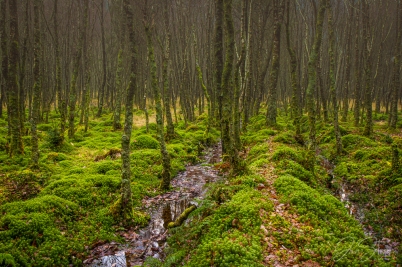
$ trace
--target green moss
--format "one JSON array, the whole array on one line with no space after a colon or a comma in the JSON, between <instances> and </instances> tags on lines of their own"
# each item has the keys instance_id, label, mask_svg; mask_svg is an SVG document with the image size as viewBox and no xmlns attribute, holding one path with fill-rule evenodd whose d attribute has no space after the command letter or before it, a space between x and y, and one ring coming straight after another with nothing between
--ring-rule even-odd
<instances>
[{"instance_id":1,"label":"green moss","mask_svg":"<svg viewBox=\"0 0 402 267\"><path fill-rule=\"evenodd\" d=\"M314 178L313 174L309 171L304 168L303 166L296 162L291 160L283 160L278 163L277 168L279 174L288 174L293 176L305 182L312 182Z\"/></svg>"},{"instance_id":2,"label":"green moss","mask_svg":"<svg viewBox=\"0 0 402 267\"><path fill-rule=\"evenodd\" d=\"M47 158L49 161L58 162L65 160L69 159L68 158L67 155L63 154L65 153L50 152L47 154Z\"/></svg>"},{"instance_id":3,"label":"green moss","mask_svg":"<svg viewBox=\"0 0 402 267\"><path fill-rule=\"evenodd\" d=\"M15 261L13 257L9 254L5 253L0 253L0 264L1 266L5 266L12 267L17 266Z\"/></svg>"},{"instance_id":4,"label":"green moss","mask_svg":"<svg viewBox=\"0 0 402 267\"><path fill-rule=\"evenodd\" d=\"M200 243L192 254L192 256L185 266L209 266L213 265L222 266L262 266L262 259L261 237L259 234L259 229L262 222L259 216L259 210L263 208L268 210L272 208L272 204L269 203L260 192L250 189L244 189L235 194L230 201L225 203L211 215L206 218L204 222L208 227L203 235Z\"/></svg>"},{"instance_id":5,"label":"green moss","mask_svg":"<svg viewBox=\"0 0 402 267\"><path fill-rule=\"evenodd\" d=\"M105 160L101 162L99 162L94 165L96 173L101 174L106 174L108 171L113 170L120 170L121 168L121 163L119 162L114 161L110 160Z\"/></svg>"},{"instance_id":6,"label":"green moss","mask_svg":"<svg viewBox=\"0 0 402 267\"><path fill-rule=\"evenodd\" d=\"M159 149L160 147L160 145L158 141L154 138L149 135L141 135L134 138L131 144L131 148L134 149Z\"/></svg>"},{"instance_id":7,"label":"green moss","mask_svg":"<svg viewBox=\"0 0 402 267\"><path fill-rule=\"evenodd\" d=\"M268 151L269 153L269 148L267 144L266 143L262 143L254 146L250 149L248 156L248 160L252 160L256 158L261 155L266 154Z\"/></svg>"},{"instance_id":8,"label":"green moss","mask_svg":"<svg viewBox=\"0 0 402 267\"><path fill-rule=\"evenodd\" d=\"M285 159L290 160L292 160L296 162L301 163L304 161L302 157L298 151L292 148L288 147L281 147L276 150L272 156L272 160L278 162Z\"/></svg>"},{"instance_id":9,"label":"green moss","mask_svg":"<svg viewBox=\"0 0 402 267\"><path fill-rule=\"evenodd\" d=\"M55 127L53 125L49 124L39 124L38 126L37 124L37 129L38 131L42 131L46 132L51 130Z\"/></svg>"},{"instance_id":10,"label":"green moss","mask_svg":"<svg viewBox=\"0 0 402 267\"><path fill-rule=\"evenodd\" d=\"M281 133L274 137L273 141L276 142L286 144L293 144L297 143L295 139L295 133L287 131L288 132L285 132Z\"/></svg>"},{"instance_id":11,"label":"green moss","mask_svg":"<svg viewBox=\"0 0 402 267\"><path fill-rule=\"evenodd\" d=\"M349 150L358 147L374 147L377 145L376 142L366 137L358 135L349 134L342 137L342 143L344 148Z\"/></svg>"},{"instance_id":12,"label":"green moss","mask_svg":"<svg viewBox=\"0 0 402 267\"><path fill-rule=\"evenodd\" d=\"M367 264L373 264L376 266L388 266L374 251L371 245L371 240L366 238L362 229L356 220L350 216L341 202L331 195L322 195L317 191L313 189L303 182L289 175L279 177L275 182L274 185L278 193L282 196L281 200L290 204L300 216L300 220L308 223L314 228L306 233L309 242L304 243L303 247L299 247L302 257L307 260L313 259L321 264L328 264L328 259L340 266L361 266L362 263Z\"/></svg>"}]
</instances>

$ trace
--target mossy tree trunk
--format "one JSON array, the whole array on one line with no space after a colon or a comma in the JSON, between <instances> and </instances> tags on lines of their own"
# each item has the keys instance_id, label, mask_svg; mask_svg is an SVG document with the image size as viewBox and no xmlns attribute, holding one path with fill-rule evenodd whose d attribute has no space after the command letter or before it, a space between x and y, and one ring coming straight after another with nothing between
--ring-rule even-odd
<instances>
[{"instance_id":1,"label":"mossy tree trunk","mask_svg":"<svg viewBox=\"0 0 402 267\"><path fill-rule=\"evenodd\" d=\"M129 34L130 50L130 78L125 104L125 117L124 132L122 136L122 172L121 195L120 199L118 203L120 205L118 208L120 218L126 223L129 223L133 215L133 208L131 184L131 175L130 152L130 142L132 130L133 118L133 102L136 89L137 75L137 47L135 34L136 32L134 28L133 13L132 7L129 0L123 0L123 5L126 23Z\"/></svg>"},{"instance_id":2,"label":"mossy tree trunk","mask_svg":"<svg viewBox=\"0 0 402 267\"><path fill-rule=\"evenodd\" d=\"M105 93L106 82L107 72L106 43L105 39L104 14L104 8L105 2L102 0L101 1L100 21L101 35L102 59L102 72L103 70L102 77L102 84L100 88L98 99L98 108L97 117L99 117L102 115L104 103Z\"/></svg>"},{"instance_id":3,"label":"mossy tree trunk","mask_svg":"<svg viewBox=\"0 0 402 267\"><path fill-rule=\"evenodd\" d=\"M152 35L150 25L147 24L147 15L146 11L144 15L146 38L147 36L148 57L150 66L151 78L151 85L154 95L156 114L157 133L160 144L162 157L162 162L163 168L161 176L162 179L160 188L163 190L168 190L170 186L170 172L171 168L170 161L170 157L166 147L164 135L163 114L161 95L160 90L158 84L157 73L157 69L154 52L154 48L152 39Z\"/></svg>"},{"instance_id":4,"label":"mossy tree trunk","mask_svg":"<svg viewBox=\"0 0 402 267\"><path fill-rule=\"evenodd\" d=\"M361 86L360 82L361 83L360 79L361 77L360 66L360 62L359 57L360 59L359 40L359 15L360 11L356 12L355 23L355 27L356 31L355 36L355 56L354 60L355 68L354 82L355 80L354 95L354 126L358 126L359 125L360 117L360 113L361 103L360 105L361 97L361 90L360 92Z\"/></svg>"},{"instance_id":5,"label":"mossy tree trunk","mask_svg":"<svg viewBox=\"0 0 402 267\"><path fill-rule=\"evenodd\" d=\"M88 24L88 16L89 0L85 0L84 5L84 11L82 24L79 36L78 44L76 48L73 65L73 71L72 78L70 86L69 107L69 119L68 136L70 139L74 137L75 133L75 118L77 98L77 83L78 73L81 61L85 35Z\"/></svg>"},{"instance_id":6,"label":"mossy tree trunk","mask_svg":"<svg viewBox=\"0 0 402 267\"><path fill-rule=\"evenodd\" d=\"M352 30L351 23L348 23L347 27L348 27L346 39L346 52L345 58L346 56L345 63L345 75L344 86L343 97L342 116L341 121L346 122L347 120L348 113L349 109L349 97L350 79L351 59L350 55L352 51L351 48L351 38ZM355 10L352 7L351 12L351 19L352 17L353 19Z\"/></svg>"},{"instance_id":7,"label":"mossy tree trunk","mask_svg":"<svg viewBox=\"0 0 402 267\"><path fill-rule=\"evenodd\" d=\"M323 25L323 21L325 13L326 5L326 0L320 0L320 5L319 10L317 15L316 26L316 30L314 42L313 47L311 51L308 66L308 84L306 94L306 102L308 111L309 123L309 139L310 143L309 145L311 150L314 151L316 146L316 108L315 101L317 78L317 73L316 68L319 56L322 40Z\"/></svg>"},{"instance_id":8,"label":"mossy tree trunk","mask_svg":"<svg viewBox=\"0 0 402 267\"><path fill-rule=\"evenodd\" d=\"M19 43L18 20L18 7L17 5L18 1L14 0L9 2L9 10L10 18L9 16L10 26L10 40L9 65L8 76L7 86L8 94L8 107L9 125L11 137L10 156L24 154L24 149L23 145L22 138L19 109L19 103L18 99L19 93L18 77L19 59Z\"/></svg>"},{"instance_id":9,"label":"mossy tree trunk","mask_svg":"<svg viewBox=\"0 0 402 267\"><path fill-rule=\"evenodd\" d=\"M118 55L118 60L116 74L116 102L113 115L113 130L120 130L122 127L120 120L121 120L121 112L122 92L123 92L121 78L122 80L122 49L120 49Z\"/></svg>"},{"instance_id":10,"label":"mossy tree trunk","mask_svg":"<svg viewBox=\"0 0 402 267\"><path fill-rule=\"evenodd\" d=\"M371 64L371 42L370 31L371 31L369 23L369 4L364 0L362 2L363 10L363 23L364 21L363 30L364 44L363 54L363 58L365 61L364 73L365 75L365 92L364 90L365 97L364 102L366 114L365 122L364 135L367 136L371 136L373 132L372 107L373 98L372 100L371 79L372 79Z\"/></svg>"},{"instance_id":11,"label":"mossy tree trunk","mask_svg":"<svg viewBox=\"0 0 402 267\"><path fill-rule=\"evenodd\" d=\"M290 42L290 0L287 0L287 13L286 34L287 48L290 58L290 70L291 80L292 94L291 107L292 105L293 124L295 126L296 134L295 139L301 143L303 139L301 133L301 117L302 113L301 106L299 101L300 93L300 86L298 83L297 64L297 60L295 51Z\"/></svg>"},{"instance_id":12,"label":"mossy tree trunk","mask_svg":"<svg viewBox=\"0 0 402 267\"><path fill-rule=\"evenodd\" d=\"M222 74L222 116L221 120L222 134L222 141L226 147L224 153L226 153L229 157L232 169L232 173L235 174L239 171L240 163L237 149L232 138L232 129L231 129L233 114L232 110L233 104L232 98L234 82L233 81L233 67L235 47L234 34L234 28L232 10L233 0L224 0L224 21L225 43L225 62ZM238 99L234 100L238 102Z\"/></svg>"},{"instance_id":13,"label":"mossy tree trunk","mask_svg":"<svg viewBox=\"0 0 402 267\"><path fill-rule=\"evenodd\" d=\"M198 62L196 62L196 69L198 74L198 78L201 84L204 94L206 98L207 104L207 109L208 113L207 118L207 124L204 136L205 136L206 140L208 141L210 129L211 127L211 115L212 117L211 110L211 100L207 89L204 82L202 72Z\"/></svg>"},{"instance_id":14,"label":"mossy tree trunk","mask_svg":"<svg viewBox=\"0 0 402 267\"><path fill-rule=\"evenodd\" d=\"M6 21L7 9L7 5L6 1L0 1L0 13L1 11L0 20L0 34L1 40L0 38L1 52L1 71L2 73L0 82L1 84L1 97L0 110L2 116L3 107L2 107L4 99L5 100L7 99L3 96L5 96L8 79L8 45L7 30L6 32L7 26Z\"/></svg>"},{"instance_id":15,"label":"mossy tree trunk","mask_svg":"<svg viewBox=\"0 0 402 267\"><path fill-rule=\"evenodd\" d=\"M60 139L62 143L64 141L64 137L66 118L66 103L61 84L61 65L60 52L58 24L58 4L59 0L54 0L54 12L53 21L54 25L55 59L56 63L55 70L55 91L57 95L58 106L60 114Z\"/></svg>"},{"instance_id":16,"label":"mossy tree trunk","mask_svg":"<svg viewBox=\"0 0 402 267\"><path fill-rule=\"evenodd\" d=\"M166 139L171 140L175 134L173 121L171 111L171 96L169 88L170 82L169 84L170 73L169 69L170 53L170 44L171 36L169 28L169 16L168 3L169 2L165 1L164 10L164 21L166 34L164 55L163 56L162 77L163 75L164 104L164 108L166 119L167 124Z\"/></svg>"},{"instance_id":17,"label":"mossy tree trunk","mask_svg":"<svg viewBox=\"0 0 402 267\"><path fill-rule=\"evenodd\" d=\"M332 12L331 4L330 0L327 0L328 7L327 10L327 14L329 34L329 46L330 68L329 76L330 80L330 93L332 101L333 109L333 120L334 128L336 143L336 151L337 155L341 155L342 151L342 143L340 130L339 123L339 110L337 96L335 80L335 64L334 51L335 47L334 38L334 31L333 27Z\"/></svg>"},{"instance_id":18,"label":"mossy tree trunk","mask_svg":"<svg viewBox=\"0 0 402 267\"><path fill-rule=\"evenodd\" d=\"M278 82L280 63L280 52L281 30L283 15L283 1L279 0L274 0L274 25L273 42L272 63L270 75L270 79L268 93L268 98L266 120L266 124L269 126L276 126L277 110L277 106Z\"/></svg>"},{"instance_id":19,"label":"mossy tree trunk","mask_svg":"<svg viewBox=\"0 0 402 267\"><path fill-rule=\"evenodd\" d=\"M41 93L40 95L41 87L41 82L42 78L41 74L40 61L42 50L40 36L40 31L39 8L41 5L41 0L34 0L34 57L33 76L34 80L33 93L32 108L30 121L31 125L31 143L32 147L31 156L31 163L33 168L39 168L39 157L38 138L36 126L39 119L40 105L40 101Z\"/></svg>"},{"instance_id":20,"label":"mossy tree trunk","mask_svg":"<svg viewBox=\"0 0 402 267\"><path fill-rule=\"evenodd\" d=\"M218 107L217 112L217 121L221 122L222 116L222 81L223 59L223 0L215 0L215 16L214 51L214 73L215 89L215 93L217 96ZM222 150L224 154L226 151L226 147L225 140L222 139ZM221 124L221 137L222 137L223 129Z\"/></svg>"},{"instance_id":21,"label":"mossy tree trunk","mask_svg":"<svg viewBox=\"0 0 402 267\"><path fill-rule=\"evenodd\" d=\"M397 38L398 42L396 42L395 47L394 69L393 78L393 83L391 91L391 106L389 124L390 129L396 129L398 118L398 107L399 91L401 87L400 77L401 67L401 52L402 52L400 40L402 39L402 4L398 0L398 13L399 20L397 24Z\"/></svg>"}]
</instances>

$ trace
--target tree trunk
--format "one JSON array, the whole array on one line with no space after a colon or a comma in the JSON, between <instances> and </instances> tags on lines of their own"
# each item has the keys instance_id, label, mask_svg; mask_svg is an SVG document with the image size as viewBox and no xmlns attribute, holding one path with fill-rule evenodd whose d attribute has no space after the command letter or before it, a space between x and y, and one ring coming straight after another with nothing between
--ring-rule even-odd
<instances>
[{"instance_id":1,"label":"tree trunk","mask_svg":"<svg viewBox=\"0 0 402 267\"><path fill-rule=\"evenodd\" d=\"M332 11L331 4L330 0L327 0L328 7L327 12L328 23L329 33L329 46L330 68L330 94L332 99L333 109L333 120L334 128L336 143L336 152L338 156L342 154L342 146L341 135L339 126L338 115L339 110L337 96L335 81L335 70L334 47L334 33L332 15Z\"/></svg>"},{"instance_id":2,"label":"tree trunk","mask_svg":"<svg viewBox=\"0 0 402 267\"><path fill-rule=\"evenodd\" d=\"M102 49L102 59L103 59L102 63L103 73L102 80L102 84L99 93L99 99L97 117L100 117L102 114L104 103L104 99L106 82L107 68L106 69L107 64L106 59L105 36L104 23L104 2L105 1L101 0L101 9L100 20L101 26L100 24L101 29L101 33L102 45L101 43Z\"/></svg>"},{"instance_id":3,"label":"tree trunk","mask_svg":"<svg viewBox=\"0 0 402 267\"><path fill-rule=\"evenodd\" d=\"M277 100L278 82L280 62L280 47L281 33L281 29L283 14L283 3L279 0L274 0L274 28L272 60L272 66L270 74L270 80L268 94L268 101L266 119L266 124L269 126L276 126L277 108Z\"/></svg>"},{"instance_id":4,"label":"tree trunk","mask_svg":"<svg viewBox=\"0 0 402 267\"><path fill-rule=\"evenodd\" d=\"M121 111L122 91L123 93L121 80L122 78L122 49L120 49L118 55L118 60L116 74L116 102L114 111L113 128L115 131L121 129L122 127L120 120L121 120Z\"/></svg>"},{"instance_id":5,"label":"tree trunk","mask_svg":"<svg viewBox=\"0 0 402 267\"><path fill-rule=\"evenodd\" d=\"M324 16L326 7L326 0L320 0L320 7L318 13L316 24L316 32L313 47L310 56L308 66L308 85L306 95L307 106L309 119L309 133L310 149L315 151L316 143L316 116L315 97L316 91L315 93L317 78L316 68L320 50L322 41L323 23Z\"/></svg>"},{"instance_id":6,"label":"tree trunk","mask_svg":"<svg viewBox=\"0 0 402 267\"><path fill-rule=\"evenodd\" d=\"M150 65L151 79L151 84L154 95L156 114L157 131L161 149L163 170L161 175L162 181L160 186L162 190L168 190L170 186L170 172L171 168L170 161L170 157L166 147L164 136L163 113L161 97L160 90L158 86L157 71L153 45L152 38L151 30L149 25L145 25L145 30L147 38L148 54L149 61ZM145 13L144 20L147 20L147 15Z\"/></svg>"},{"instance_id":7,"label":"tree trunk","mask_svg":"<svg viewBox=\"0 0 402 267\"><path fill-rule=\"evenodd\" d=\"M34 60L33 73L34 79L32 107L30 122L31 124L31 138L32 150L31 159L33 168L38 168L39 157L38 138L36 126L39 118L40 98L40 92L42 85L41 83L42 79L41 75L39 62L41 57L42 49L40 40L40 36L39 13L39 7L41 4L41 0L34 0Z\"/></svg>"},{"instance_id":8,"label":"tree trunk","mask_svg":"<svg viewBox=\"0 0 402 267\"><path fill-rule=\"evenodd\" d=\"M218 116L217 122L222 120L222 82L223 58L223 12L224 14L223 7L223 0L215 0L215 25L214 48L214 71L215 89L215 93L217 96L218 108L217 112ZM226 146L225 141L223 138L223 129L221 124L222 149L223 153L227 152L226 151Z\"/></svg>"},{"instance_id":9,"label":"tree trunk","mask_svg":"<svg viewBox=\"0 0 402 267\"><path fill-rule=\"evenodd\" d=\"M297 61L295 51L291 46L290 41L290 33L289 26L290 28L289 22L290 16L289 12L290 8L290 0L287 0L287 14L286 35L287 47L290 58L290 72L291 78L292 96L292 100L291 104L292 108L292 114L294 119L293 124L295 126L296 132L295 138L297 142L302 143L303 138L301 134L301 124L300 122L302 113L299 101L300 91L300 85L298 84L297 67Z\"/></svg>"},{"instance_id":10,"label":"tree trunk","mask_svg":"<svg viewBox=\"0 0 402 267\"><path fill-rule=\"evenodd\" d=\"M137 48L134 25L133 22L133 11L129 0L123 0L123 5L125 13L126 23L129 34L130 48L130 79L125 104L125 119L124 132L122 136L122 173L121 196L118 209L120 218L126 223L129 223L133 216L132 190L131 189L131 176L130 153L130 142L132 130L133 116L133 101L136 88L137 70Z\"/></svg>"},{"instance_id":11,"label":"tree trunk","mask_svg":"<svg viewBox=\"0 0 402 267\"><path fill-rule=\"evenodd\" d=\"M9 0L10 26L10 42L9 67L7 88L8 92L9 121L9 125L11 136L10 156L24 154L24 151L20 126L19 105L18 97L19 93L18 84L19 53L19 43L18 20L18 9L16 0Z\"/></svg>"},{"instance_id":12,"label":"tree trunk","mask_svg":"<svg viewBox=\"0 0 402 267\"><path fill-rule=\"evenodd\" d=\"M367 2L364 0L362 1L363 9L363 19L364 23L363 28L363 33L365 46L363 52L363 58L365 61L365 65L364 69L365 75L365 105L366 115L364 133L365 136L370 136L373 132L372 109L372 101L371 78L371 53L370 42L371 42L370 38L369 17L369 7Z\"/></svg>"}]
</instances>

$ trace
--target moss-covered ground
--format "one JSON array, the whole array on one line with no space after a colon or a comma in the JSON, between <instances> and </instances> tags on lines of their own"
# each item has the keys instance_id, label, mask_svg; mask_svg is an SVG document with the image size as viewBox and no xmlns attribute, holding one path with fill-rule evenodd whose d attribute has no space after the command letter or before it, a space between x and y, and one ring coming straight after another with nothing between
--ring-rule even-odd
<instances>
[{"instance_id":1,"label":"moss-covered ground","mask_svg":"<svg viewBox=\"0 0 402 267\"><path fill-rule=\"evenodd\" d=\"M59 121L58 114L51 114L50 124L38 124L38 131L40 139L40 171L29 169L30 141L29 136L24 138L26 155L19 157L9 158L6 152L7 121L0 118L0 266L81 266L83 261L93 246L100 243L110 241L124 241L117 233L121 228L118 221L111 215L110 208L119 197L121 178L121 157L120 152L122 131L112 131L112 114L106 114L100 118L91 120L89 129L86 133L83 126L78 126L74 139L66 139L63 145L59 146L56 131L57 125L52 121ZM142 197L153 196L161 193L159 189L162 166L159 144L156 139L156 125L151 123L147 134L145 125L141 125L136 121L131 140L132 187L134 207L140 211L135 213L135 220L138 226L147 222L147 216L140 212ZM176 137L168 142L167 148L171 156L172 176L185 169L185 165L197 161L200 143L204 140L205 125L202 117L192 125L186 125L181 122L176 126ZM210 138L217 140L219 133L212 129ZM137 112L135 117L144 122L142 112Z\"/></svg>"},{"instance_id":2,"label":"moss-covered ground","mask_svg":"<svg viewBox=\"0 0 402 267\"><path fill-rule=\"evenodd\" d=\"M394 266L402 260L396 253L386 259L377 253L373 239L364 233L365 223L376 229L381 236L400 241L401 213L401 173L391 171L392 142L401 148L401 131L391 132L382 123L376 122L374 135L369 138L362 136L362 129L346 123L341 124L342 139L345 151L339 156L335 155L335 140L332 126L321 123L317 127L319 145L316 152L316 160L311 164L311 155L304 146L296 142L294 129L290 118L283 116L278 119L278 125L274 128L265 128L265 116L258 116L253 118L242 138L244 146L244 159L248 167L248 173L238 177L228 177L224 182L211 186L209 196L202 207L192 213L190 222L172 230L172 235L169 240L169 255L164 263L151 259L147 261L148 266L343 266ZM338 197L339 186L344 183L354 185L352 200L371 208L366 209L366 222L358 222ZM303 118L304 139L308 137L307 119ZM228 167L217 164L218 169Z\"/></svg>"},{"instance_id":3,"label":"moss-covered ground","mask_svg":"<svg viewBox=\"0 0 402 267\"><path fill-rule=\"evenodd\" d=\"M402 175L400 167L395 169L395 151L402 153L402 130L390 131L386 126L387 116L377 115L372 137L363 137L361 128L344 121L340 124L344 149L342 155L335 155L335 140L332 125L318 122L317 128L318 146L315 157L296 141L291 118L281 115L275 128L266 128L264 115L253 117L241 139L245 148L242 154L248 170L241 176L224 178L222 182L210 185L208 196L202 205L191 213L188 222L171 230L166 260L162 263L156 259L147 259L146 266L394 266L402 260L400 255L394 254L385 260L377 253L372 239L363 232L367 227L380 236L401 242ZM29 137L24 138L27 155L10 159L5 152L6 142L4 138L0 138L0 266L80 266L93 245L106 241L123 241L117 233L123 229L109 211L119 195L121 159L119 151L121 132L112 132L111 113L92 121L88 133L79 126L75 138L57 147L53 123L39 125L41 158L39 171L29 170ZM142 197L159 195L159 175L162 169L155 124L150 124L150 133L138 122L134 129L131 146L133 199L135 208L140 211ZM172 159L172 177L185 168L186 164L196 162L204 140L205 120L203 116L189 126L181 122L176 126L177 135L167 146ZM360 223L338 198L340 188L348 187L351 201L366 215ZM146 214L135 212L138 226L147 222ZM0 136L7 136L6 121L0 119ZM307 118L303 117L302 128L305 140L308 133ZM212 128L210 139L217 140L219 133ZM220 163L214 166L224 172L228 165ZM52 118L57 119L57 113Z\"/></svg>"}]
</instances>

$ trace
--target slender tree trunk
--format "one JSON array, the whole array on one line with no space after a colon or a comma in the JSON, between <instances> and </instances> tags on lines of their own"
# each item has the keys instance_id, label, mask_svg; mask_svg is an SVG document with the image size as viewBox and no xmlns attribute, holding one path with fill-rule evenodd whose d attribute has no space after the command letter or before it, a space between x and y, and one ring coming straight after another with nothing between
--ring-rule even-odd
<instances>
[{"instance_id":1,"label":"slender tree trunk","mask_svg":"<svg viewBox=\"0 0 402 267\"><path fill-rule=\"evenodd\" d=\"M350 55L352 51L351 48L351 34L352 28L350 23L348 23L348 29L346 43L346 59L345 66L346 64L345 75L345 80L344 85L342 115L341 121L346 122L347 120L348 113L349 109L349 98L350 78L350 69L351 62ZM351 12L351 19L352 17L353 19L355 10L352 7Z\"/></svg>"},{"instance_id":2,"label":"slender tree trunk","mask_svg":"<svg viewBox=\"0 0 402 267\"><path fill-rule=\"evenodd\" d=\"M20 126L19 105L18 97L19 93L18 84L19 53L19 44L18 21L18 9L16 0L9 0L10 28L10 38L9 67L7 88L8 92L9 120L11 136L10 156L24 154L24 150Z\"/></svg>"},{"instance_id":3,"label":"slender tree trunk","mask_svg":"<svg viewBox=\"0 0 402 267\"><path fill-rule=\"evenodd\" d=\"M116 102L115 106L113 124L113 128L115 131L121 129L122 127L120 120L121 120L121 111L122 91L123 93L121 80L122 78L122 49L120 49L118 55L118 60L116 74Z\"/></svg>"},{"instance_id":4,"label":"slender tree trunk","mask_svg":"<svg viewBox=\"0 0 402 267\"><path fill-rule=\"evenodd\" d=\"M160 186L162 190L168 190L170 186L170 172L171 168L170 161L170 157L166 147L164 136L163 113L161 97L160 90L158 86L157 71L151 32L149 25L145 25L145 31L147 36L148 56L150 65L151 79L151 83L154 95L156 114L156 118L158 137L160 143L162 158L162 162L163 168L161 176L162 177L161 186ZM144 20L148 19L146 13Z\"/></svg>"},{"instance_id":5,"label":"slender tree trunk","mask_svg":"<svg viewBox=\"0 0 402 267\"><path fill-rule=\"evenodd\" d=\"M76 48L76 53L74 58L73 69L73 73L71 83L70 95L69 108L69 123L68 136L70 139L74 137L75 131L75 117L77 97L77 84L78 72L80 64L82 53L85 35L88 24L88 10L89 0L85 0L83 21L79 37L78 45Z\"/></svg>"},{"instance_id":6,"label":"slender tree trunk","mask_svg":"<svg viewBox=\"0 0 402 267\"><path fill-rule=\"evenodd\" d=\"M283 14L283 3L279 0L274 0L274 24L273 45L272 62L272 66L270 74L270 80L268 94L268 101L266 119L266 124L269 126L276 126L277 108L277 100L278 82L280 62L280 54L281 26Z\"/></svg>"},{"instance_id":7,"label":"slender tree trunk","mask_svg":"<svg viewBox=\"0 0 402 267\"><path fill-rule=\"evenodd\" d=\"M290 16L289 12L290 8L290 0L287 0L287 16L286 31L286 35L287 47L290 58L290 73L291 77L292 95L292 102L291 102L293 117L294 118L293 125L295 126L296 132L295 138L297 142L301 143L303 142L303 138L301 134L301 124L300 122L302 113L299 101L300 91L300 87L298 83L297 68L297 61L295 51L291 46L290 41L290 33L289 26L290 28L289 22Z\"/></svg>"},{"instance_id":8,"label":"slender tree trunk","mask_svg":"<svg viewBox=\"0 0 402 267\"><path fill-rule=\"evenodd\" d=\"M214 69L215 91L216 96L217 94L218 110L218 121L222 121L222 81L223 59L223 0L215 0L215 25L214 48ZM223 129L221 124L222 149L223 153L227 152L226 151L226 146L225 141L223 137Z\"/></svg>"},{"instance_id":9,"label":"slender tree trunk","mask_svg":"<svg viewBox=\"0 0 402 267\"><path fill-rule=\"evenodd\" d=\"M354 80L355 78L354 103L354 126L358 126L359 125L360 117L360 108L361 104L360 103L361 99L360 97L361 93L360 91L361 87L360 80L360 63L359 59L360 55L359 46L359 13L361 12L356 12L356 21L355 25L356 30L355 45L355 75Z\"/></svg>"},{"instance_id":10,"label":"slender tree trunk","mask_svg":"<svg viewBox=\"0 0 402 267\"><path fill-rule=\"evenodd\" d=\"M1 1L0 4L0 13L1 11L0 20L0 32L1 44L0 42L1 48L1 64L2 62L1 68L2 74L1 76L2 80L0 80L1 86L1 96L0 109L1 115L0 117L2 117L3 105L3 101L7 99L5 99L6 90L8 79L8 54L7 50L8 44L7 39L8 41L6 29L7 25L6 22L7 6L6 1ZM9 117L9 113L7 116Z\"/></svg>"},{"instance_id":11,"label":"slender tree trunk","mask_svg":"<svg viewBox=\"0 0 402 267\"><path fill-rule=\"evenodd\" d=\"M390 120L389 127L392 129L396 129L398 118L398 108L399 90L401 86L400 78L401 64L400 66L401 58L401 45L400 41L402 38L401 30L402 32L402 4L398 0L398 16L399 20L397 26L397 41L395 45L394 71L393 76L393 82L391 94L391 105Z\"/></svg>"},{"instance_id":12,"label":"slender tree trunk","mask_svg":"<svg viewBox=\"0 0 402 267\"><path fill-rule=\"evenodd\" d=\"M370 40L369 15L369 7L367 2L364 0L362 1L363 9L363 19L364 23L363 28L363 32L365 47L363 51L363 58L365 61L365 65L364 69L365 75L365 105L366 115L365 124L364 135L369 136L373 133L372 109L372 101L371 78L371 59L370 61L371 55Z\"/></svg>"},{"instance_id":13,"label":"slender tree trunk","mask_svg":"<svg viewBox=\"0 0 402 267\"><path fill-rule=\"evenodd\" d=\"M40 99L41 81L42 79L40 70L41 70L39 62L41 57L42 50L40 37L39 12L39 7L41 4L41 0L34 0L34 60L33 73L34 79L32 107L30 122L31 124L31 138L32 150L31 159L33 168L38 168L39 157L38 138L36 126L39 118L40 106Z\"/></svg>"},{"instance_id":14,"label":"slender tree trunk","mask_svg":"<svg viewBox=\"0 0 402 267\"><path fill-rule=\"evenodd\" d=\"M130 154L130 142L132 130L133 116L133 102L136 88L137 72L137 48L133 17L133 11L129 0L123 0L123 6L125 13L126 23L129 34L130 48L130 79L125 104L125 119L124 132L122 136L122 172L121 195L119 211L120 218L124 221L128 222L132 218L133 214L132 192L131 187L131 177Z\"/></svg>"},{"instance_id":15,"label":"slender tree trunk","mask_svg":"<svg viewBox=\"0 0 402 267\"><path fill-rule=\"evenodd\" d=\"M102 63L103 73L102 80L102 84L99 93L99 99L97 117L100 117L102 114L104 103L104 99L106 82L107 68L106 69L107 64L106 57L105 38L104 21L104 6L105 4L103 0L101 0L101 9L100 20L101 26L100 24L101 29L102 49L102 59L103 59Z\"/></svg>"},{"instance_id":16,"label":"slender tree trunk","mask_svg":"<svg viewBox=\"0 0 402 267\"><path fill-rule=\"evenodd\" d=\"M333 120L334 128L336 143L336 151L337 155L341 155L342 151L342 144L338 118L339 110L337 96L335 80L335 67L334 48L335 44L334 43L334 33L332 15L332 11L331 4L330 0L327 0L328 7L327 12L328 23L329 33L329 46L330 68L330 94L332 99L333 109Z\"/></svg>"},{"instance_id":17,"label":"slender tree trunk","mask_svg":"<svg viewBox=\"0 0 402 267\"><path fill-rule=\"evenodd\" d=\"M324 16L326 7L326 0L320 0L320 5L317 17L316 26L316 32L313 47L310 56L308 66L308 85L306 95L307 100L307 105L309 120L309 136L310 146L311 150L315 150L316 144L316 115L315 98L314 100L316 94L315 90L317 81L317 77L316 68L322 41L323 23Z\"/></svg>"},{"instance_id":18,"label":"slender tree trunk","mask_svg":"<svg viewBox=\"0 0 402 267\"><path fill-rule=\"evenodd\" d=\"M231 136L232 113L232 92L231 88L233 88L233 65L235 48L233 19L232 14L232 8L233 0L224 0L224 18L225 40L225 62L222 77L222 117L221 121L222 133L222 140L226 147L224 152L229 156L232 167L232 173L235 174L239 171L239 163L238 151L235 146L234 141ZM235 101L239 101L237 98Z\"/></svg>"},{"instance_id":19,"label":"slender tree trunk","mask_svg":"<svg viewBox=\"0 0 402 267\"><path fill-rule=\"evenodd\" d=\"M171 102L169 88L169 72L170 48L170 44L171 36L169 28L169 17L167 1L166 0L164 10L164 16L165 30L167 31L165 43L165 49L163 59L163 69L162 74L163 78L164 102L164 108L166 117L167 125L166 139L169 140L173 138L175 134L172 116L171 111Z\"/></svg>"}]
</instances>

